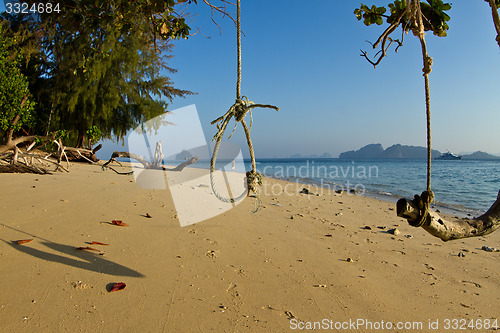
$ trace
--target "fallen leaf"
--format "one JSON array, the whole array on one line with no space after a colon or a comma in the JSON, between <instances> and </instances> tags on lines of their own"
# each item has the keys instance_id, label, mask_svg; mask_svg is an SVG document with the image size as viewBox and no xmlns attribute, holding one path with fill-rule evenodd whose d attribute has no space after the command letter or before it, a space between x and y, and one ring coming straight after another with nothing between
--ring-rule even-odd
<instances>
[{"instance_id":1,"label":"fallen leaf","mask_svg":"<svg viewBox=\"0 0 500 333\"><path fill-rule=\"evenodd\" d=\"M34 239L26 239L24 240L19 240L14 243L17 243L19 245L30 242Z\"/></svg>"},{"instance_id":2,"label":"fallen leaf","mask_svg":"<svg viewBox=\"0 0 500 333\"><path fill-rule=\"evenodd\" d=\"M120 220L112 220L112 224L114 225L121 226L127 226L129 225Z\"/></svg>"},{"instance_id":3,"label":"fallen leaf","mask_svg":"<svg viewBox=\"0 0 500 333\"><path fill-rule=\"evenodd\" d=\"M100 242L93 241L89 244L94 245L110 245L108 244L102 243Z\"/></svg>"},{"instance_id":4,"label":"fallen leaf","mask_svg":"<svg viewBox=\"0 0 500 333\"><path fill-rule=\"evenodd\" d=\"M100 252L100 250L90 247L78 247L77 250L88 250Z\"/></svg>"},{"instance_id":5,"label":"fallen leaf","mask_svg":"<svg viewBox=\"0 0 500 333\"><path fill-rule=\"evenodd\" d=\"M124 283L115 283L112 287L109 292L119 291L124 289L126 286L126 284Z\"/></svg>"}]
</instances>

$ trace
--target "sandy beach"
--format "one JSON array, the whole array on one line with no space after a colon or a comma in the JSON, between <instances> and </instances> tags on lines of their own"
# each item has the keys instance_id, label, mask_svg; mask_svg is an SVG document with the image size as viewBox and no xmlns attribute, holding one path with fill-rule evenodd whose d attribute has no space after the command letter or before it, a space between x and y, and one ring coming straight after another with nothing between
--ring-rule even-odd
<instances>
[{"instance_id":1,"label":"sandy beach","mask_svg":"<svg viewBox=\"0 0 500 333\"><path fill-rule=\"evenodd\" d=\"M396 216L394 204L363 196L322 191L319 195L300 194L303 185L289 185L287 193L261 195L262 207L254 214L255 200L249 197L232 209L204 221L181 227L170 191L166 189L147 189L139 187L131 175L119 175L95 165L72 164L70 172L50 175L0 174L0 331L5 332L276 332L305 331L317 321L332 331L368 332L383 331L412 332L458 332L452 326L455 319L458 325L498 320L500 326L500 253L483 251L481 246L500 248L500 231L487 236L444 243L421 229L414 228ZM265 178L264 187L286 188L286 182ZM127 288L110 293L111 284L124 282ZM121 220L129 226L112 225L112 220ZM19 245L13 242L26 239L33 241ZM394 228L399 229L397 236L387 232ZM388 322L394 325L393 329L383 329ZM80 247L90 247L97 250L76 250ZM483 332L491 329L473 329L468 331Z\"/></svg>"}]
</instances>

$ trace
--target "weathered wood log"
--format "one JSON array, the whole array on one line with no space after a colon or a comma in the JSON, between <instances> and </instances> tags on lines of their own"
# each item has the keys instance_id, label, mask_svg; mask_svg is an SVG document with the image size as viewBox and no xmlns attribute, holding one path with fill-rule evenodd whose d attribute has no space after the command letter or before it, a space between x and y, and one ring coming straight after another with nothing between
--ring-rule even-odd
<instances>
[{"instance_id":1,"label":"weathered wood log","mask_svg":"<svg viewBox=\"0 0 500 333\"><path fill-rule=\"evenodd\" d=\"M424 229L432 235L446 241L470 237L485 236L497 230L500 226L500 190L496 200L487 212L477 218L471 219L458 219L454 221L447 220L443 218L436 212L429 208L422 227ZM418 207L418 203L413 200L402 198L397 203L397 215L407 219L410 225L419 219L422 213Z\"/></svg>"},{"instance_id":2,"label":"weathered wood log","mask_svg":"<svg viewBox=\"0 0 500 333\"><path fill-rule=\"evenodd\" d=\"M147 161L144 157L133 153L126 152L122 152L114 151L111 157L102 167L104 168L106 167L117 158L121 157L126 158L133 159L141 163L145 169L154 169L168 171L181 171L187 166L195 163L199 160L197 155L173 168L166 168L160 165L161 164L156 165ZM162 161L158 161L159 164Z\"/></svg>"}]
</instances>

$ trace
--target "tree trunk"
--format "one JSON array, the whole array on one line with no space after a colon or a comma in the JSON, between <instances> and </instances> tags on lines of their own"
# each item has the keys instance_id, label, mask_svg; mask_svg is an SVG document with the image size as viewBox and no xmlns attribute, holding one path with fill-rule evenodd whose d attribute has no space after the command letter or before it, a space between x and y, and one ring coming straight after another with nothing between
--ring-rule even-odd
<instances>
[{"instance_id":1,"label":"tree trunk","mask_svg":"<svg viewBox=\"0 0 500 333\"><path fill-rule=\"evenodd\" d=\"M77 142L75 147L78 148L82 148L84 147L83 143L84 143L85 132L82 130L78 130L78 137Z\"/></svg>"},{"instance_id":2,"label":"tree trunk","mask_svg":"<svg viewBox=\"0 0 500 333\"><path fill-rule=\"evenodd\" d=\"M497 7L495 1L496 0L489 0L489 3L492 10L492 15L495 29L497 33L496 40L500 48L500 18Z\"/></svg>"},{"instance_id":3,"label":"tree trunk","mask_svg":"<svg viewBox=\"0 0 500 333\"><path fill-rule=\"evenodd\" d=\"M424 221L422 228L434 236L446 241L470 237L474 237L487 235L497 230L500 226L500 190L496 200L488 211L479 217L472 219L460 219L453 221L446 220L440 217L438 213L429 209ZM418 207L418 203L413 200L402 198L397 203L397 215L407 219L410 225L419 219L422 213Z\"/></svg>"}]
</instances>

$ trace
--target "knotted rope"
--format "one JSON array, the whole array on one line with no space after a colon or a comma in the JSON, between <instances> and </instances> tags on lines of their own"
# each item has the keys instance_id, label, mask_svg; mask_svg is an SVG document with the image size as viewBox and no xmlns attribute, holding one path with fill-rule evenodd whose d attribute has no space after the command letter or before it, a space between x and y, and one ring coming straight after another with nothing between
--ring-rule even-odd
<instances>
[{"instance_id":1,"label":"knotted rope","mask_svg":"<svg viewBox=\"0 0 500 333\"><path fill-rule=\"evenodd\" d=\"M212 125L217 123L218 132L214 136L213 138L216 142L212 156L210 166L210 177L212 189L217 198L223 202L232 203L241 199L250 193L250 191L256 193L257 185L262 185L262 175L256 171L256 167L255 156L250 134L250 130L253 122L251 111L252 108L260 107L261 108L269 108L279 110L277 106L262 104L256 104L248 99L245 95L240 99L236 99L236 101L224 115L211 122ZM217 190L214 175L216 161L221 142L225 131L230 121L234 116L235 124L233 130L228 139L232 137L236 129L238 122L241 122L244 130L248 145L252 164L252 170L246 173L247 190L245 191L236 198L224 198ZM247 113L250 113L251 120L250 127L247 127L244 117L245 117Z\"/></svg>"},{"instance_id":2,"label":"knotted rope","mask_svg":"<svg viewBox=\"0 0 500 333\"><path fill-rule=\"evenodd\" d=\"M237 73L236 96L236 101L224 115L211 122L211 124L217 123L218 131L214 136L212 141L216 141L210 164L210 177L212 190L216 197L220 200L227 203L233 203L242 199L245 195L249 195L250 191L256 193L257 185L262 185L262 175L256 171L256 165L254 151L250 135L250 131L253 121L251 110L257 107L274 109L278 111L278 107L272 105L260 104L256 104L248 99L246 96L241 96L241 30L241 19L240 0L237 0L237 20L236 24L237 36ZM216 159L224 133L228 124L234 116L235 125L233 130L228 139L232 137L236 129L238 122L242 124L248 144L252 166L252 170L246 173L246 184L247 190L245 191L236 198L224 198L217 190L214 175ZM244 119L247 113L250 113L251 120L248 128ZM259 203L259 198L257 197Z\"/></svg>"},{"instance_id":3,"label":"knotted rope","mask_svg":"<svg viewBox=\"0 0 500 333\"><path fill-rule=\"evenodd\" d=\"M407 220L409 224L414 227L419 227L423 226L426 222L429 216L429 209L430 205L434 199L434 193L431 191L424 191L420 196L415 194L413 202L417 205L419 211L419 218L414 221Z\"/></svg>"}]
</instances>

